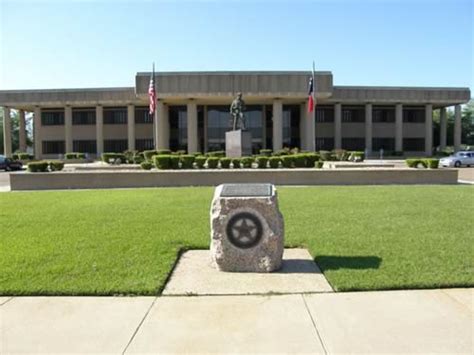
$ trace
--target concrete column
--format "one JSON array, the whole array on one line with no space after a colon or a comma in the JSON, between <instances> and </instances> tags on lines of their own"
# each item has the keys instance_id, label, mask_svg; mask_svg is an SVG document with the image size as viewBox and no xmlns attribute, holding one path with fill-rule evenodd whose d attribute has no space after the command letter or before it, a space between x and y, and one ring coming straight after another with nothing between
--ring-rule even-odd
<instances>
[{"instance_id":1,"label":"concrete column","mask_svg":"<svg viewBox=\"0 0 474 355\"><path fill-rule=\"evenodd\" d=\"M342 107L341 103L336 103L334 109L334 130L335 128L334 135L334 149L341 149L342 145Z\"/></svg>"},{"instance_id":2,"label":"concrete column","mask_svg":"<svg viewBox=\"0 0 474 355\"><path fill-rule=\"evenodd\" d=\"M204 142L203 153L207 153L208 149L208 109L207 105L205 106L204 107L203 128L204 132L203 133Z\"/></svg>"},{"instance_id":3,"label":"concrete column","mask_svg":"<svg viewBox=\"0 0 474 355\"><path fill-rule=\"evenodd\" d=\"M395 150L401 152L399 151L403 151L403 106L401 103L397 103L395 109Z\"/></svg>"},{"instance_id":4,"label":"concrete column","mask_svg":"<svg viewBox=\"0 0 474 355\"><path fill-rule=\"evenodd\" d=\"M267 149L266 142L266 106L264 105L262 105L262 149Z\"/></svg>"},{"instance_id":5,"label":"concrete column","mask_svg":"<svg viewBox=\"0 0 474 355\"><path fill-rule=\"evenodd\" d=\"M433 112L432 104L426 104L425 109L425 153L428 157L432 155L432 120Z\"/></svg>"},{"instance_id":6,"label":"concrete column","mask_svg":"<svg viewBox=\"0 0 474 355\"><path fill-rule=\"evenodd\" d=\"M42 147L41 126L41 108L38 106L36 106L34 112L33 126L34 130L34 155L36 159L40 159L42 155Z\"/></svg>"},{"instance_id":7,"label":"concrete column","mask_svg":"<svg viewBox=\"0 0 474 355\"><path fill-rule=\"evenodd\" d=\"M446 112L446 108L444 108L446 107L440 108L440 149L443 150L446 148L447 142L447 127Z\"/></svg>"},{"instance_id":8,"label":"concrete column","mask_svg":"<svg viewBox=\"0 0 474 355\"><path fill-rule=\"evenodd\" d=\"M454 151L459 151L461 148L461 126L462 128L461 121L461 105L457 104L459 105L455 105L455 109L454 128Z\"/></svg>"},{"instance_id":9,"label":"concrete column","mask_svg":"<svg viewBox=\"0 0 474 355\"><path fill-rule=\"evenodd\" d=\"M10 108L6 107L3 108L4 113L3 126L4 151L4 155L8 157L11 157L12 153L12 143L11 134L12 130L11 123L11 118L10 114L11 114Z\"/></svg>"},{"instance_id":10,"label":"concrete column","mask_svg":"<svg viewBox=\"0 0 474 355\"><path fill-rule=\"evenodd\" d=\"M132 150L131 151L135 150L135 107L133 104L129 104L127 108L127 126L128 146L128 150Z\"/></svg>"},{"instance_id":11,"label":"concrete column","mask_svg":"<svg viewBox=\"0 0 474 355\"><path fill-rule=\"evenodd\" d=\"M279 99L275 99L273 102L273 151L281 150L283 146L283 114L282 101Z\"/></svg>"},{"instance_id":12,"label":"concrete column","mask_svg":"<svg viewBox=\"0 0 474 355\"><path fill-rule=\"evenodd\" d=\"M187 103L187 149L189 154L199 151L198 146L198 125L197 108L197 103L193 100Z\"/></svg>"},{"instance_id":13,"label":"concrete column","mask_svg":"<svg viewBox=\"0 0 474 355\"><path fill-rule=\"evenodd\" d=\"M102 153L104 153L104 144L103 123L103 107L99 105L100 106L96 106L96 143L97 157L100 158Z\"/></svg>"},{"instance_id":14,"label":"concrete column","mask_svg":"<svg viewBox=\"0 0 474 355\"><path fill-rule=\"evenodd\" d=\"M306 131L306 149L309 151L315 151L315 113L316 107L314 107L314 111L312 112L308 112L308 107L306 102L305 107L306 120L305 118L306 125L305 123Z\"/></svg>"},{"instance_id":15,"label":"concrete column","mask_svg":"<svg viewBox=\"0 0 474 355\"><path fill-rule=\"evenodd\" d=\"M300 148L303 150L309 150L308 145L307 122L306 124L307 116L307 103L304 103L300 105L300 143L301 141Z\"/></svg>"},{"instance_id":16,"label":"concrete column","mask_svg":"<svg viewBox=\"0 0 474 355\"><path fill-rule=\"evenodd\" d=\"M22 152L26 152L27 147L26 136L26 130L25 111L23 110L19 110L19 150Z\"/></svg>"},{"instance_id":17,"label":"concrete column","mask_svg":"<svg viewBox=\"0 0 474 355\"><path fill-rule=\"evenodd\" d=\"M65 124L65 152L68 153L73 151L72 132L72 110L71 106L67 106L64 108L65 118L64 122Z\"/></svg>"},{"instance_id":18,"label":"concrete column","mask_svg":"<svg viewBox=\"0 0 474 355\"><path fill-rule=\"evenodd\" d=\"M373 126L372 115L373 110L372 108L372 104L368 103L365 106L365 148L367 153L370 154L372 153L372 143L373 133L372 124Z\"/></svg>"},{"instance_id":19,"label":"concrete column","mask_svg":"<svg viewBox=\"0 0 474 355\"><path fill-rule=\"evenodd\" d=\"M158 136L157 145L157 149L169 149L169 123L168 110L168 106L163 104L163 101L159 100L157 103L157 138Z\"/></svg>"}]
</instances>

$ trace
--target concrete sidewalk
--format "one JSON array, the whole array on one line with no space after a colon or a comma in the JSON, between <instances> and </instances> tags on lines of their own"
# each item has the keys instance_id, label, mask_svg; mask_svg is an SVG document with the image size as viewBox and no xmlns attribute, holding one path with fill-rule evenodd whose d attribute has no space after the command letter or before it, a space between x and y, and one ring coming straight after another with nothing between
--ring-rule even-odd
<instances>
[{"instance_id":1,"label":"concrete sidewalk","mask_svg":"<svg viewBox=\"0 0 474 355\"><path fill-rule=\"evenodd\" d=\"M173 296L151 297L0 297L0 353L210 353L403 353L473 353L473 301L474 289L431 290L302 294L263 296L219 296L179 297Z\"/></svg>"}]
</instances>

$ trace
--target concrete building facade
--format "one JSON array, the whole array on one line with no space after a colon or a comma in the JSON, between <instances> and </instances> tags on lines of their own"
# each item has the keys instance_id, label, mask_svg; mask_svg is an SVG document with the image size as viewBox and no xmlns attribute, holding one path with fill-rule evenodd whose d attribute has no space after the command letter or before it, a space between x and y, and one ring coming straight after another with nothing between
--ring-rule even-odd
<instances>
[{"instance_id":1,"label":"concrete building facade","mask_svg":"<svg viewBox=\"0 0 474 355\"><path fill-rule=\"evenodd\" d=\"M286 72L164 72L156 74L157 110L152 118L148 112L148 89L150 73L136 73L135 87L121 88L70 89L52 90L18 90L0 91L0 104L4 111L4 142L6 155L11 155L11 109L19 110L20 126L20 151L26 150L25 112L33 112L34 153L37 158L57 158L67 152L84 152L96 157L105 152L121 152L127 150L170 149L190 152L224 150L226 132L229 128L229 105L237 92L242 92L247 106L246 116L248 129L252 132L254 152L264 148L276 150L286 147L299 147L304 150L321 150L342 149L378 152L382 147L386 153L397 151L412 155L431 155L433 147L433 110L440 110L441 128L440 137L441 147L446 147L446 107L455 106L454 146L457 151L461 144L461 104L468 102L471 94L469 88L371 87L334 86L332 72L315 72L316 104L315 115L307 112L307 86L310 72Z\"/></svg>"}]
</instances>

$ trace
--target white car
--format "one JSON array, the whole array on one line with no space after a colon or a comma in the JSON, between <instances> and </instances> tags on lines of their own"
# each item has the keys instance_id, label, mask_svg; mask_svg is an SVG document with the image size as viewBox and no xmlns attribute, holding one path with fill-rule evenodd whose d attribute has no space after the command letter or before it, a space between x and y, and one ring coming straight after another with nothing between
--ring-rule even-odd
<instances>
[{"instance_id":1,"label":"white car","mask_svg":"<svg viewBox=\"0 0 474 355\"><path fill-rule=\"evenodd\" d=\"M440 165L444 167L449 167L474 166L474 151L460 151L450 156L440 159Z\"/></svg>"}]
</instances>

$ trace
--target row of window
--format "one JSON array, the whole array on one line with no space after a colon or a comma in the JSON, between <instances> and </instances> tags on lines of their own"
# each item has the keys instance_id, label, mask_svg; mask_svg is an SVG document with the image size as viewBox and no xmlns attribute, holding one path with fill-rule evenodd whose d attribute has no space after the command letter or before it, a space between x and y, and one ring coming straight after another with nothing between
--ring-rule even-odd
<instances>
[{"instance_id":1,"label":"row of window","mask_svg":"<svg viewBox=\"0 0 474 355\"><path fill-rule=\"evenodd\" d=\"M95 108L72 108L72 125L96 125L96 112ZM103 112L103 116L104 124L127 124L127 107L104 107ZM49 126L64 125L65 119L65 114L63 109L43 109L41 113L41 122L42 126ZM153 123L153 116L149 114L149 107L135 107L135 124L149 124Z\"/></svg>"},{"instance_id":2,"label":"row of window","mask_svg":"<svg viewBox=\"0 0 474 355\"><path fill-rule=\"evenodd\" d=\"M341 112L342 116L342 122L349 123L361 123L365 122L365 106L342 106ZM391 106L374 106L372 112L372 121L375 123L395 123L395 108ZM410 123L425 123L425 109L422 107L403 107L403 122ZM334 122L334 106L318 106L315 112L316 122L323 123L329 123Z\"/></svg>"},{"instance_id":3,"label":"row of window","mask_svg":"<svg viewBox=\"0 0 474 355\"><path fill-rule=\"evenodd\" d=\"M372 151L378 151L383 148L386 151L395 151L395 138L372 138ZM425 151L425 138L403 138L403 151ZM364 151L365 149L365 139L357 137L358 138L343 138L341 143L342 149ZM327 138L316 138L316 150L330 150L334 149L334 137L329 137Z\"/></svg>"},{"instance_id":4,"label":"row of window","mask_svg":"<svg viewBox=\"0 0 474 355\"><path fill-rule=\"evenodd\" d=\"M65 154L65 140L55 140L53 141L42 141L42 148L43 154ZM97 150L97 145L96 140L73 140L73 151L85 153L96 154ZM125 139L115 139L111 140L104 140L104 151L109 152L122 152L128 149L128 141ZM154 149L154 143L153 139L136 139L135 141L136 149L140 151Z\"/></svg>"}]
</instances>

